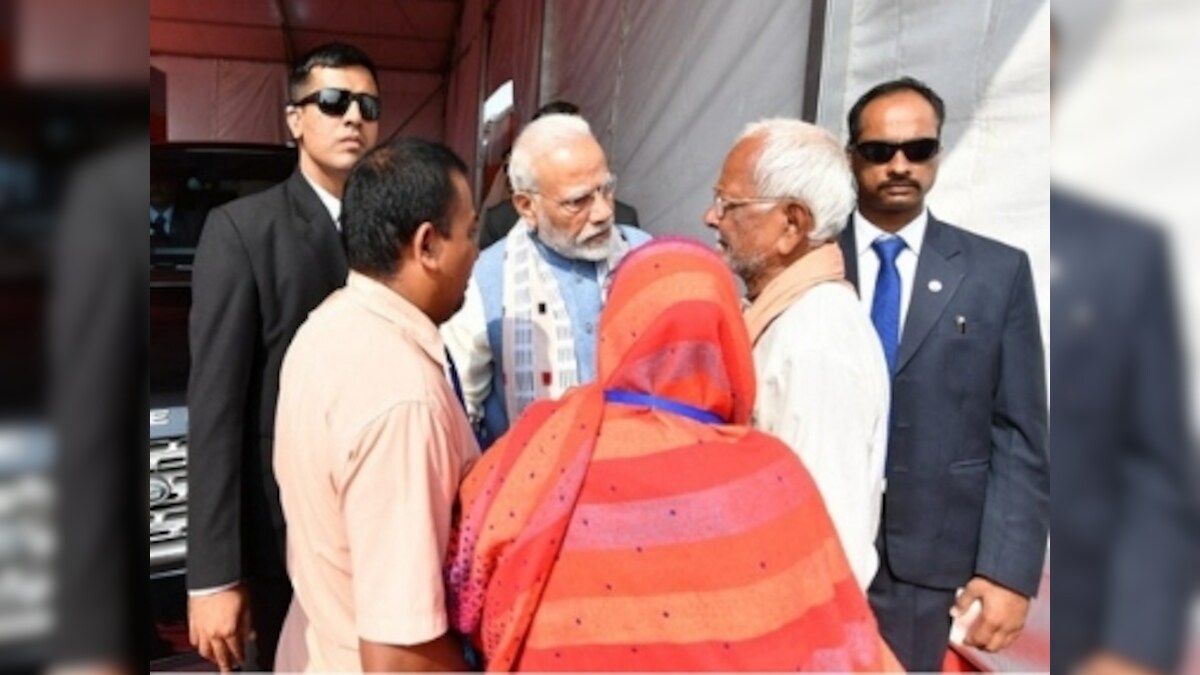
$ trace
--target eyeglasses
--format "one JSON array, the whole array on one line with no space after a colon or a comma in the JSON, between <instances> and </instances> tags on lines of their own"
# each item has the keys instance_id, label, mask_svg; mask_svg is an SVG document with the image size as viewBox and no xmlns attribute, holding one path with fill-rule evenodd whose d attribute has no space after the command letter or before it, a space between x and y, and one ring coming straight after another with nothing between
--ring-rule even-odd
<instances>
[{"instance_id":1,"label":"eyeglasses","mask_svg":"<svg viewBox=\"0 0 1200 675\"><path fill-rule=\"evenodd\" d=\"M727 199L721 196L719 192L714 189L714 194L712 207L718 220L723 219L726 213L735 208L749 204L762 203L769 203L789 200L789 198L775 197L755 197L736 199Z\"/></svg>"},{"instance_id":2,"label":"eyeglasses","mask_svg":"<svg viewBox=\"0 0 1200 675\"><path fill-rule=\"evenodd\" d=\"M605 182L583 194L565 199L553 201L568 214L575 215L588 211L593 207L597 194L607 201L613 199L616 186L616 177L611 175ZM531 194L542 194L535 190L525 190Z\"/></svg>"},{"instance_id":3,"label":"eyeglasses","mask_svg":"<svg viewBox=\"0 0 1200 675\"><path fill-rule=\"evenodd\" d=\"M925 162L937 154L940 149L939 139L929 138L924 138L898 143L893 143L882 141L868 141L855 144L854 149L858 155L868 162L876 164L884 164L891 161L897 151L902 151L907 159L912 162Z\"/></svg>"},{"instance_id":4,"label":"eyeglasses","mask_svg":"<svg viewBox=\"0 0 1200 675\"><path fill-rule=\"evenodd\" d=\"M346 89L330 88L322 88L290 104L294 106L302 106L315 103L320 111L327 116L342 117L349 109L351 102L358 101L361 117L367 121L376 121L380 118L381 110L381 103L379 97L371 94L363 93L354 93Z\"/></svg>"}]
</instances>

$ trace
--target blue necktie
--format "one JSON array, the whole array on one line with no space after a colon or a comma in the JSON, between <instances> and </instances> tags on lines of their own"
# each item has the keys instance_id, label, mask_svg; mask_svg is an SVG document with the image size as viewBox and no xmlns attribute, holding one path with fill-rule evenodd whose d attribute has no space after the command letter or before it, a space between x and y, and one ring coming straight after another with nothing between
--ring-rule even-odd
<instances>
[{"instance_id":1,"label":"blue necktie","mask_svg":"<svg viewBox=\"0 0 1200 675\"><path fill-rule=\"evenodd\" d=\"M451 355L447 347L445 351L446 358L449 370L450 378L455 394L461 405L465 408L465 401L459 376L455 364Z\"/></svg>"},{"instance_id":2,"label":"blue necktie","mask_svg":"<svg viewBox=\"0 0 1200 675\"><path fill-rule=\"evenodd\" d=\"M871 311L871 319L880 337L890 374L895 372L900 335L901 282L895 259L906 246L905 241L898 236L881 236L870 244L880 259L880 266L875 287Z\"/></svg>"}]
</instances>

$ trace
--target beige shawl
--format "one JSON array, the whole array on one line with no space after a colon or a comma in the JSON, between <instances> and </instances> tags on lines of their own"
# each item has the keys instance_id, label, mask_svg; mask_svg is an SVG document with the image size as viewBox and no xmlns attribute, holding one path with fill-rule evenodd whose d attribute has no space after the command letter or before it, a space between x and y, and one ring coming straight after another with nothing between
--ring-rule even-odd
<instances>
[{"instance_id":1,"label":"beige shawl","mask_svg":"<svg viewBox=\"0 0 1200 675\"><path fill-rule=\"evenodd\" d=\"M832 282L846 283L843 257L837 242L826 242L813 249L793 263L767 285L746 311L744 316L750 335L752 345L756 343L772 322L792 305L811 288L821 283Z\"/></svg>"}]
</instances>

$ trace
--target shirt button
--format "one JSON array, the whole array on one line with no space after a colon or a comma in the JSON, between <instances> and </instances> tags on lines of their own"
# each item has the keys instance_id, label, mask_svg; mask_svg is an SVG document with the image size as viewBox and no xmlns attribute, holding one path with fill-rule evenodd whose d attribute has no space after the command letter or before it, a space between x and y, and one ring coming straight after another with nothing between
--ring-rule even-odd
<instances>
[{"instance_id":1,"label":"shirt button","mask_svg":"<svg viewBox=\"0 0 1200 675\"><path fill-rule=\"evenodd\" d=\"M594 330L594 325L590 322L585 324L585 332L588 334L592 334Z\"/></svg>"}]
</instances>

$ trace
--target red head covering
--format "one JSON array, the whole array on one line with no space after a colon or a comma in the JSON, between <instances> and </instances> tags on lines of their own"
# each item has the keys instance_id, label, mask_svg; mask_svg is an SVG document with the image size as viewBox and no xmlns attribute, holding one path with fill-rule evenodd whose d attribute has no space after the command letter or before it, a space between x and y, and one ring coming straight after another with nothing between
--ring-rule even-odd
<instances>
[{"instance_id":1,"label":"red head covering","mask_svg":"<svg viewBox=\"0 0 1200 675\"><path fill-rule=\"evenodd\" d=\"M777 440L748 428L756 388L751 352L735 284L725 264L709 249L683 239L655 240L627 256L617 272L600 323L597 382L571 390L559 401L537 403L489 450L463 483L447 567L451 624L482 648L489 669L626 670L889 670L898 668L850 571L815 485L793 452ZM614 390L642 398L646 404L605 400Z\"/></svg>"}]
</instances>

